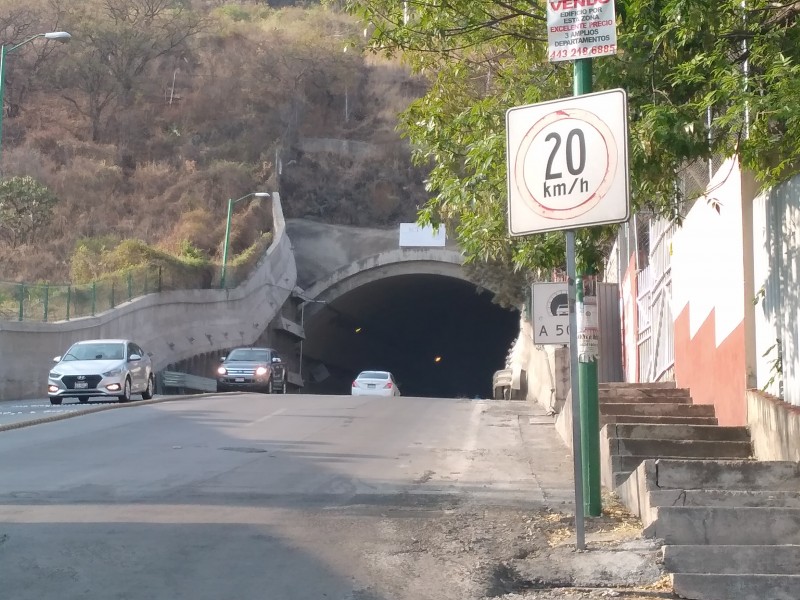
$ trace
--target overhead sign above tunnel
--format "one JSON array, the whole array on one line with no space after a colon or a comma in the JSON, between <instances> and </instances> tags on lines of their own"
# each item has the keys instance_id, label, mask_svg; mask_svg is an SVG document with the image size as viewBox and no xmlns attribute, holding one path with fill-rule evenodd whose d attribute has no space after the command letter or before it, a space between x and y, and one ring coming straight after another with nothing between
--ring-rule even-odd
<instances>
[{"instance_id":1,"label":"overhead sign above tunnel","mask_svg":"<svg viewBox=\"0 0 800 600\"><path fill-rule=\"evenodd\" d=\"M400 247L444 247L446 243L445 227L441 227L435 228L431 226L421 226L415 223L401 223L399 233L399 243Z\"/></svg>"}]
</instances>

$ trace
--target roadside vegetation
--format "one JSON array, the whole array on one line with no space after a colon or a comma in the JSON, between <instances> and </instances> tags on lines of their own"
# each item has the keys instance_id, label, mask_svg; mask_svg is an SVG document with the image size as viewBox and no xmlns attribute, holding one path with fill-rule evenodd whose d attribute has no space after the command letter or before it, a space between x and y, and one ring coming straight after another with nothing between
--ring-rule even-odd
<instances>
[{"instance_id":1,"label":"roadside vegetation","mask_svg":"<svg viewBox=\"0 0 800 600\"><path fill-rule=\"evenodd\" d=\"M11 46L41 32L67 30L73 37L67 45L39 38L7 54L0 188L0 281L82 283L155 263L185 272L188 280L210 284L219 274L228 200L256 191L279 192L286 217L308 217L341 224L387 226L414 219L427 198L424 188L425 169L411 164L409 144L396 132L396 115L426 91L425 83L396 60L362 54L364 30L355 18L315 3L293 6L288 2L141 0L0 0L0 42ZM246 270L269 244L272 235L271 200L254 198L236 205L232 226L229 267Z\"/></svg>"},{"instance_id":2,"label":"roadside vegetation","mask_svg":"<svg viewBox=\"0 0 800 600\"><path fill-rule=\"evenodd\" d=\"M789 1L625 0L616 1L618 54L593 60L594 91L624 88L629 98L631 209L678 220L698 197L681 184L685 173L710 158L735 156L765 187L800 173L800 33L798 4ZM402 56L416 72L430 77L431 88L402 114L399 127L412 143L418 164L433 166L427 183L431 198L422 211L422 221L443 222L455 230L468 258L480 264L490 262L511 275L546 277L564 265L564 236L561 232L514 238L509 237L506 215L505 112L510 107L572 96L572 61L548 62L546 3L487 0L455 0L445 3L420 3L391 0L346 0L337 3L373 28L369 48L379 56ZM578 244L579 264L598 267L615 234L615 227L579 231ZM707 199L716 210L726 210L713 199Z\"/></svg>"}]
</instances>

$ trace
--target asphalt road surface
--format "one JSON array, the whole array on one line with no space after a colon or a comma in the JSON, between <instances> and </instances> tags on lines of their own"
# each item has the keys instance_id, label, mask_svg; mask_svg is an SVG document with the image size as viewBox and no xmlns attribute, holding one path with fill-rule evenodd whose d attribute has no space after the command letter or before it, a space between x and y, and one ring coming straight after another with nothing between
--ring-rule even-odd
<instances>
[{"instance_id":1,"label":"asphalt road surface","mask_svg":"<svg viewBox=\"0 0 800 600\"><path fill-rule=\"evenodd\" d=\"M96 407L116 403L116 400L105 400L101 398L93 398L87 403L83 404L74 399L64 400L63 405L52 405L48 399L38 400L28 400L6 401L0 402L0 426L36 420L57 415L62 415L80 412ZM134 397L134 401L139 399L138 395Z\"/></svg>"},{"instance_id":2,"label":"asphalt road surface","mask_svg":"<svg viewBox=\"0 0 800 600\"><path fill-rule=\"evenodd\" d=\"M569 513L571 464L548 419L524 403L438 399L284 395L215 395L111 410L0 433L0 597L18 600L310 600L458 600L500 596L498 561L534 539L525 511L563 507Z\"/></svg>"}]
</instances>

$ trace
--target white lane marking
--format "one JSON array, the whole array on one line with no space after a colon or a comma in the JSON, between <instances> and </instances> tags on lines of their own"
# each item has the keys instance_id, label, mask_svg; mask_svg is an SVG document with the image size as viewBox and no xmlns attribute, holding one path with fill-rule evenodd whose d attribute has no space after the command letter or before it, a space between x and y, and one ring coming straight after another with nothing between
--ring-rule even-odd
<instances>
[{"instance_id":1,"label":"white lane marking","mask_svg":"<svg viewBox=\"0 0 800 600\"><path fill-rule=\"evenodd\" d=\"M244 427L249 427L254 425L265 421L286 411L286 408L282 408L249 423Z\"/></svg>"}]
</instances>

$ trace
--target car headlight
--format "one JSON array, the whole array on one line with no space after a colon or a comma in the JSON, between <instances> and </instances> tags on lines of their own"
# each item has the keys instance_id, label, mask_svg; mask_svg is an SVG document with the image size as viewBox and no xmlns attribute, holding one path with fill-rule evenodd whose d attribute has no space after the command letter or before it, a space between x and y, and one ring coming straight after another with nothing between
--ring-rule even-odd
<instances>
[{"instance_id":1,"label":"car headlight","mask_svg":"<svg viewBox=\"0 0 800 600\"><path fill-rule=\"evenodd\" d=\"M105 377L111 377L119 375L122 373L122 369L123 368L119 367L103 373L102 375Z\"/></svg>"},{"instance_id":2,"label":"car headlight","mask_svg":"<svg viewBox=\"0 0 800 600\"><path fill-rule=\"evenodd\" d=\"M256 369L255 374L260 376L264 375L268 372L267 368L263 366L260 366Z\"/></svg>"},{"instance_id":3,"label":"car headlight","mask_svg":"<svg viewBox=\"0 0 800 600\"><path fill-rule=\"evenodd\" d=\"M220 366L217 371L219 375L226 375L227 373L227 371L225 367Z\"/></svg>"},{"instance_id":4,"label":"car headlight","mask_svg":"<svg viewBox=\"0 0 800 600\"><path fill-rule=\"evenodd\" d=\"M62 375L59 373L53 371L49 373L49 378L54 379L59 379Z\"/></svg>"}]
</instances>

